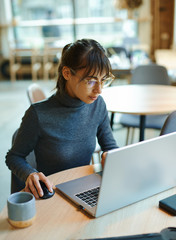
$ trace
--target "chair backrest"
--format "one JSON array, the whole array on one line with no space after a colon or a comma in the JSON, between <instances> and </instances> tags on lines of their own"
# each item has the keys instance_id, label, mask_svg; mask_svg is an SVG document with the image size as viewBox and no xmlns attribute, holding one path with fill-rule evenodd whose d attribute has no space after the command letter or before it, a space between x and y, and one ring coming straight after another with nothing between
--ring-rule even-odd
<instances>
[{"instance_id":1,"label":"chair backrest","mask_svg":"<svg viewBox=\"0 0 176 240\"><path fill-rule=\"evenodd\" d=\"M30 103L33 103L44 100L46 97L45 93L44 92L40 86L38 84L34 83L30 85L27 90L27 93Z\"/></svg>"},{"instance_id":2,"label":"chair backrest","mask_svg":"<svg viewBox=\"0 0 176 240\"><path fill-rule=\"evenodd\" d=\"M171 133L176 131L176 111L175 111L170 114L168 116L161 130L160 135L163 135Z\"/></svg>"},{"instance_id":3,"label":"chair backrest","mask_svg":"<svg viewBox=\"0 0 176 240\"><path fill-rule=\"evenodd\" d=\"M165 67L155 64L148 64L146 65L141 65L135 68L132 73L131 84L155 84L166 85L170 85L170 80L168 76L167 70Z\"/></svg>"},{"instance_id":4,"label":"chair backrest","mask_svg":"<svg viewBox=\"0 0 176 240\"><path fill-rule=\"evenodd\" d=\"M11 193L14 193L22 190L25 186L25 182L21 181L16 175L11 172ZM26 158L27 163L29 163L33 168L37 168L36 161L35 155L33 150ZM14 142L18 132L18 128L14 133L12 137L12 146Z\"/></svg>"}]
</instances>

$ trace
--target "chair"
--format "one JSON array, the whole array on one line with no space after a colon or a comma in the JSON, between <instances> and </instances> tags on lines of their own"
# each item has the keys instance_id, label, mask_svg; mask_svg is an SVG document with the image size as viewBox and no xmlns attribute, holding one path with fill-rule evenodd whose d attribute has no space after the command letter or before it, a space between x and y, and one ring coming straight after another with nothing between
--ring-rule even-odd
<instances>
[{"instance_id":1,"label":"chair","mask_svg":"<svg viewBox=\"0 0 176 240\"><path fill-rule=\"evenodd\" d=\"M38 76L41 71L42 67L42 62L41 55L39 49L33 48L26 48L22 43L18 42L10 42L9 45L9 51L10 59L9 63L10 77L12 82L17 80L17 76L21 76L21 79L23 74L29 71L31 72L33 81L37 80ZM30 67L27 66L30 65Z\"/></svg>"},{"instance_id":2,"label":"chair","mask_svg":"<svg viewBox=\"0 0 176 240\"><path fill-rule=\"evenodd\" d=\"M34 83L32 84L28 87L27 92L28 97L31 104L45 99L46 97L45 93L44 92L40 86L38 84Z\"/></svg>"},{"instance_id":3,"label":"chair","mask_svg":"<svg viewBox=\"0 0 176 240\"><path fill-rule=\"evenodd\" d=\"M32 76L32 80L35 81L39 78L38 77L40 74L42 67L42 62L41 55L39 49L34 49L36 48L32 49L31 54L32 52L31 59L31 64Z\"/></svg>"},{"instance_id":4,"label":"chair","mask_svg":"<svg viewBox=\"0 0 176 240\"><path fill-rule=\"evenodd\" d=\"M141 65L134 69L133 74L132 72L131 84L153 84L166 85L170 85L170 81L165 67L155 64L150 64L146 65ZM128 144L129 140L130 130L132 127L132 139L133 141L134 130L135 128L139 128L140 118L140 116L138 115L122 114L119 121L120 123L123 127L127 127L127 133L126 144ZM164 114L162 115L154 115L146 116L146 121L145 128L161 129L168 115ZM113 118L114 116L112 114L111 119L111 126L113 126Z\"/></svg>"},{"instance_id":5,"label":"chair","mask_svg":"<svg viewBox=\"0 0 176 240\"><path fill-rule=\"evenodd\" d=\"M173 112L169 114L166 120L167 121L165 121L160 133L160 136L163 135L171 133L176 131L176 111L173 111Z\"/></svg>"},{"instance_id":6,"label":"chair","mask_svg":"<svg viewBox=\"0 0 176 240\"><path fill-rule=\"evenodd\" d=\"M19 71L21 67L21 63L17 57L16 54L17 56L16 52L17 53L15 49L10 49L10 62L9 60L10 65L9 63L10 77L12 82L16 81L16 77L18 76L16 76Z\"/></svg>"},{"instance_id":7,"label":"chair","mask_svg":"<svg viewBox=\"0 0 176 240\"><path fill-rule=\"evenodd\" d=\"M57 66L61 55L62 49L62 47L58 46L56 39L52 38L47 38L49 39L45 39L44 47L43 64L43 72L44 80L48 80L51 76L54 76L55 77L57 70Z\"/></svg>"}]
</instances>

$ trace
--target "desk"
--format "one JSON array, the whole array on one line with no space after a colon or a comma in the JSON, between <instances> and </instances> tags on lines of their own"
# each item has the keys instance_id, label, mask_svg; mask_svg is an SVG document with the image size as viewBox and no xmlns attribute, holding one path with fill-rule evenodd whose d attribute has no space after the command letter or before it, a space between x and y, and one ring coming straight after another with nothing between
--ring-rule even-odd
<instances>
[{"instance_id":1,"label":"desk","mask_svg":"<svg viewBox=\"0 0 176 240\"><path fill-rule=\"evenodd\" d=\"M164 198L176 193L176 189L174 188L149 198L123 208L103 216L96 219L92 218L81 212L70 202L61 196L56 192L52 198L47 200L36 200L36 206L37 214L36 219L33 225L24 229L16 229L10 226L7 220L7 211L6 206L0 214L0 240L17 240L19 239L32 240L78 239L119 236L138 234L153 232L159 232L164 228L171 226L176 226L176 218L158 209L158 201ZM55 185L75 178L84 176L93 173L93 166L86 166L72 169L57 173L53 175L49 176L49 178Z\"/></svg>"},{"instance_id":2,"label":"desk","mask_svg":"<svg viewBox=\"0 0 176 240\"><path fill-rule=\"evenodd\" d=\"M139 139L140 141L144 140L145 118L146 114L147 115L168 114L176 109L176 86L160 85L137 85L123 85L119 86L111 87L104 89L102 95L106 103L108 112L117 113L140 115L140 135Z\"/></svg>"}]
</instances>

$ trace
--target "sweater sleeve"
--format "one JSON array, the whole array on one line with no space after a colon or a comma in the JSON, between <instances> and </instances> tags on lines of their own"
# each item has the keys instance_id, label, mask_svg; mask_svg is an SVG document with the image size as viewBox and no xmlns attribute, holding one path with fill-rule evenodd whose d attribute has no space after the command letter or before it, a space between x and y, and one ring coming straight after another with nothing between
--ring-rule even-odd
<instances>
[{"instance_id":1,"label":"sweater sleeve","mask_svg":"<svg viewBox=\"0 0 176 240\"><path fill-rule=\"evenodd\" d=\"M6 163L8 167L17 177L23 181L27 181L26 180L30 173L35 172L37 172L37 170L31 167L26 161L26 156L28 156L31 151L33 151L38 141L40 128L39 127L37 115L33 106L31 105L29 109L26 112L24 116L16 137L12 147L7 153L6 158Z\"/></svg>"},{"instance_id":2,"label":"sweater sleeve","mask_svg":"<svg viewBox=\"0 0 176 240\"><path fill-rule=\"evenodd\" d=\"M102 120L98 128L97 136L99 145L100 145L103 152L113 149L118 148L118 147L114 138L112 132L110 125L110 123L107 110L103 99L102 105L101 118Z\"/></svg>"}]
</instances>

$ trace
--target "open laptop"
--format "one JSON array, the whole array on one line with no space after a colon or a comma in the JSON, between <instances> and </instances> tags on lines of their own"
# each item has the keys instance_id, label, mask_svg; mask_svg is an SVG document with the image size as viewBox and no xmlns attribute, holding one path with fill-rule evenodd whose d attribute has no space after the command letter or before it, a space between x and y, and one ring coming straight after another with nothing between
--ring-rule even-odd
<instances>
[{"instance_id":1,"label":"open laptop","mask_svg":"<svg viewBox=\"0 0 176 240\"><path fill-rule=\"evenodd\" d=\"M106 158L104 169L102 174L95 173L84 177L56 185L55 187L75 203L94 217L98 217L136 202L168 189L174 187L176 184L176 176L175 172L176 166L176 132L151 139L124 147L109 151ZM93 201L89 199L93 197Z\"/></svg>"}]
</instances>

